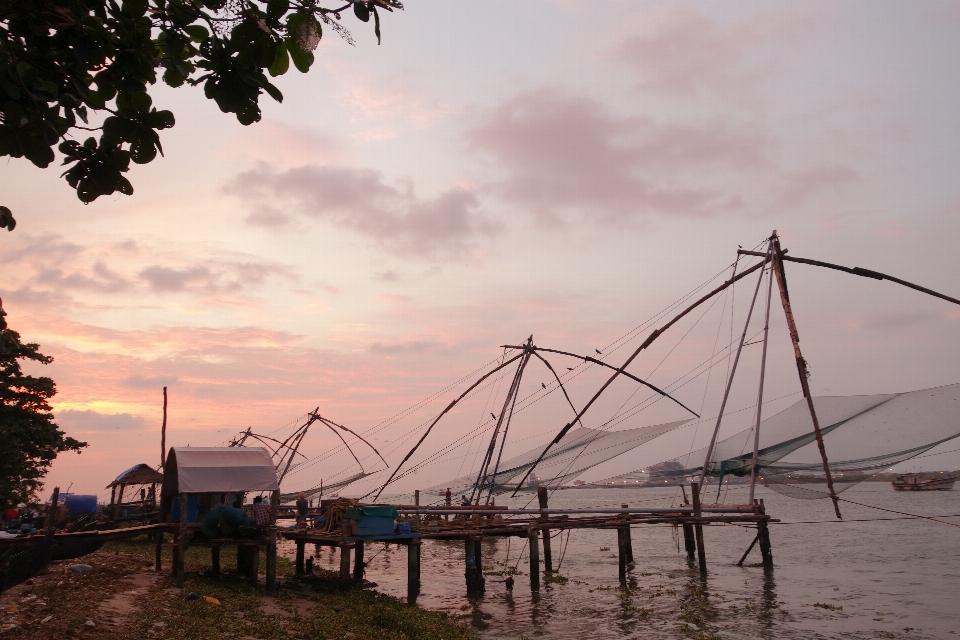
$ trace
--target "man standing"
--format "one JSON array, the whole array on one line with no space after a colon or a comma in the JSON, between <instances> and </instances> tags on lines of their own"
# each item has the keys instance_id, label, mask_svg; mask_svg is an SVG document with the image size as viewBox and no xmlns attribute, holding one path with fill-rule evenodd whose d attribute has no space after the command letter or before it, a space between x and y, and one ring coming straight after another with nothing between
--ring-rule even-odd
<instances>
[{"instance_id":1,"label":"man standing","mask_svg":"<svg viewBox=\"0 0 960 640\"><path fill-rule=\"evenodd\" d=\"M452 493L450 488L447 488L445 494L445 501L447 506L450 506L451 504Z\"/></svg>"},{"instance_id":2,"label":"man standing","mask_svg":"<svg viewBox=\"0 0 960 640\"><path fill-rule=\"evenodd\" d=\"M298 529L302 529L306 528L306 520L308 512L309 503L306 499L305 493L299 493L299 498L296 502L297 515L296 518L296 525Z\"/></svg>"}]
</instances>

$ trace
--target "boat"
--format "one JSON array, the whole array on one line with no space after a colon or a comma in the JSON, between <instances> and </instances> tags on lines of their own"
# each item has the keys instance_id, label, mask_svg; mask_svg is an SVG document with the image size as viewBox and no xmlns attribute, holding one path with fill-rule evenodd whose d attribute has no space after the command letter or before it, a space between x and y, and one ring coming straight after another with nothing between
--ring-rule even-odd
<instances>
[{"instance_id":1,"label":"boat","mask_svg":"<svg viewBox=\"0 0 960 640\"><path fill-rule=\"evenodd\" d=\"M922 473L903 474L896 477L892 484L894 491L947 491L952 490L958 475L946 474L942 474L928 478L924 478Z\"/></svg>"}]
</instances>

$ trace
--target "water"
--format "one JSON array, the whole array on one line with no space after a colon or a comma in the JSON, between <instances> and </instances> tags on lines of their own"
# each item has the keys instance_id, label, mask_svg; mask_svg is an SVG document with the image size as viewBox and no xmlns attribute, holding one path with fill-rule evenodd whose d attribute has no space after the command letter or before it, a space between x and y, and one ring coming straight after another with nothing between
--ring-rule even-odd
<instances>
[{"instance_id":1,"label":"water","mask_svg":"<svg viewBox=\"0 0 960 640\"><path fill-rule=\"evenodd\" d=\"M774 570L748 565L761 561L756 546L742 569L734 565L754 537L755 530L737 526L705 526L705 545L709 570L705 577L689 564L673 527L662 525L632 529L635 566L628 589L619 585L616 531L578 530L553 538L554 567L567 547L558 573L568 581L542 584L540 594L531 593L524 540L517 538L507 539L489 539L483 543L482 555L487 579L485 595L468 599L465 589L462 542L425 541L421 553L422 590L416 602L424 608L466 615L481 637L488 638L713 638L954 638L960 636L960 612L956 595L960 589L960 528L925 520L854 521L899 516L841 501L845 523L836 523L829 500L794 500L760 488L757 496L765 499L768 514L784 523L771 525ZM960 515L960 492L897 493L887 483L863 483L841 494L847 500L928 516ZM550 507L619 506L668 506L681 503L676 488L619 490L582 489L558 491L551 496ZM406 548L372 543L365 553L370 560L366 576L384 593L406 598ZM522 550L515 587L511 594L494 572L515 566ZM340 557L323 548L314 561L318 566L338 570ZM746 503L746 488L730 489L726 503ZM522 507L531 497L524 493L517 500L497 502ZM960 516L946 519L960 524Z\"/></svg>"}]
</instances>

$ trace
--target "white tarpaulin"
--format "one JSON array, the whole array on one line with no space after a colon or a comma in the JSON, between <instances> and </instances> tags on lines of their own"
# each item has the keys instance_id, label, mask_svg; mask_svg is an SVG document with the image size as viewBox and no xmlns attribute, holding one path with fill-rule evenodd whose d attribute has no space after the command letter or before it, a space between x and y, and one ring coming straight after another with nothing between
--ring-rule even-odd
<instances>
[{"instance_id":1,"label":"white tarpaulin","mask_svg":"<svg viewBox=\"0 0 960 640\"><path fill-rule=\"evenodd\" d=\"M241 447L204 448L200 447L173 447L170 455L175 459L178 483L176 493L205 493L251 491L268 491L279 490L276 468L268 451L263 448Z\"/></svg>"}]
</instances>

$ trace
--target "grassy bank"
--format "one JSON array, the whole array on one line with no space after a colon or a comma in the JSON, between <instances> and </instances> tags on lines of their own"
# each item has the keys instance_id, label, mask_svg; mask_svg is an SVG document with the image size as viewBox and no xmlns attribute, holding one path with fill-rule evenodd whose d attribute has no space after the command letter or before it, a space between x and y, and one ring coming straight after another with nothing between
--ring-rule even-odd
<instances>
[{"instance_id":1,"label":"grassy bank","mask_svg":"<svg viewBox=\"0 0 960 640\"><path fill-rule=\"evenodd\" d=\"M47 573L3 596L19 610L4 617L5 624L16 624L15 636L22 639L61 637L166 638L181 640L248 639L297 639L456 640L475 639L463 620L443 613L430 612L369 589L339 590L337 573L319 569L309 576L296 578L292 562L279 557L277 569L279 589L276 597L265 595L262 587L252 587L235 574L233 551L225 547L220 560L225 570L219 577L205 573L210 564L209 549L196 547L188 550L186 588L179 590L169 572L172 557L166 549L163 575L153 573L154 545L144 539L108 544L101 551L72 562L51 565ZM90 564L94 570L81 574L65 573L66 566L75 563ZM196 599L187 599L190 593L198 594Z\"/></svg>"}]
</instances>

